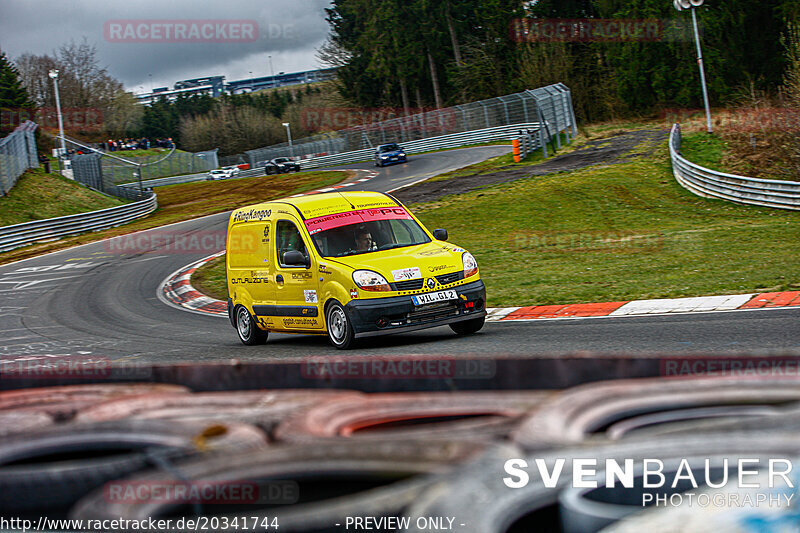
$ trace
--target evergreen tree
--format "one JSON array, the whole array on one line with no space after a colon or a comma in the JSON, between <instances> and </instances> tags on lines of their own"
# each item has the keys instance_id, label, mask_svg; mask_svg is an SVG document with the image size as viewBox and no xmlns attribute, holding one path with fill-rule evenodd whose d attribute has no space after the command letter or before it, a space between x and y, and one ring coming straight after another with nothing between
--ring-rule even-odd
<instances>
[{"instance_id":1,"label":"evergreen tree","mask_svg":"<svg viewBox=\"0 0 800 533\"><path fill-rule=\"evenodd\" d=\"M36 107L30 99L27 92L20 82L19 73L13 63L0 50L0 138L7 135L25 119L25 114L32 119Z\"/></svg>"}]
</instances>

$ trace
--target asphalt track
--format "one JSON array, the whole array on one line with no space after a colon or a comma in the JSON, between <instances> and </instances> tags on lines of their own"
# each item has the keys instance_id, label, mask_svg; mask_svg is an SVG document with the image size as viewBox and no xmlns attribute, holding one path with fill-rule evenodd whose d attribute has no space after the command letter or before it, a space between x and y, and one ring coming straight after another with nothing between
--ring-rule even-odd
<instances>
[{"instance_id":1,"label":"asphalt track","mask_svg":"<svg viewBox=\"0 0 800 533\"><path fill-rule=\"evenodd\" d=\"M569 320L520 321L488 324L478 335L457 339L447 327L365 340L350 352L337 352L328 346L326 337L272 334L266 346L244 347L226 318L189 313L164 304L155 295L159 284L175 270L222 249L228 216L224 213L135 234L143 238L138 249L120 248L106 240L0 267L0 374L3 365L16 361L44 360L60 357L94 356L133 362L157 362L282 359L319 355L445 355L458 357L493 356L536 357L580 352L653 354L730 353L800 350L800 309L783 309L678 315ZM412 157L408 163L380 169L379 176L366 183L365 189L386 191L507 152L509 147L491 146L440 152ZM154 233L162 242L167 238L197 238L204 245L190 252L169 250L155 245ZM346 168L373 168L368 162Z\"/></svg>"}]
</instances>

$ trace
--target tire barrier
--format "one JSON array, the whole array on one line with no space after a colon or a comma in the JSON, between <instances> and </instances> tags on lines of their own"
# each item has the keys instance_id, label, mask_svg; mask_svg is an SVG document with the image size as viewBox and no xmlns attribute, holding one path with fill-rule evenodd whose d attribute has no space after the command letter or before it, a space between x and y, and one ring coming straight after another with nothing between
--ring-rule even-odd
<instances>
[{"instance_id":1,"label":"tire barrier","mask_svg":"<svg viewBox=\"0 0 800 533\"><path fill-rule=\"evenodd\" d=\"M524 448L532 450L566 446L590 440L606 440L623 436L627 430L634 434L637 424L680 423L685 409L687 418L698 417L704 412L698 408L730 407L726 410L712 409L704 413L708 418L722 417L751 417L754 409L800 401L800 384L791 380L775 380L744 378L714 378L664 379L654 378L595 383L572 388L546 402L521 423L513 438ZM649 419L640 417L650 415Z\"/></svg>"},{"instance_id":2,"label":"tire barrier","mask_svg":"<svg viewBox=\"0 0 800 533\"><path fill-rule=\"evenodd\" d=\"M172 394L152 394L130 398L123 398L105 402L83 411L77 416L77 421L86 422L96 422L125 419L164 419L197 421L206 420L229 420L256 425L266 432L271 433L277 424L293 414L323 402L334 402L338 400L357 401L363 395L356 392L333 390L329 391L287 390L270 391L196 393L188 395Z\"/></svg>"},{"instance_id":3,"label":"tire barrier","mask_svg":"<svg viewBox=\"0 0 800 533\"><path fill-rule=\"evenodd\" d=\"M343 398L321 404L285 421L276 429L276 440L290 442L309 442L320 438L349 437L360 439L440 438L466 438L487 440L503 438L509 434L522 415L540 405L552 393L519 391L515 392L393 393L373 394L355 398Z\"/></svg>"},{"instance_id":4,"label":"tire barrier","mask_svg":"<svg viewBox=\"0 0 800 533\"><path fill-rule=\"evenodd\" d=\"M432 516L457 516L461 523L470 524L469 533L496 533L538 531L570 531L564 528L577 524L590 525L587 520L603 517L603 511L586 512L585 507L579 507L575 513L569 508L565 521L558 508L559 497L573 480L573 460L594 458L599 466L612 459L622 465L626 459L640 462L645 459L658 458L667 463L674 459L708 458L713 466L716 459L727 458L732 462L741 458L784 457L797 457L800 450L800 435L795 431L769 433L699 434L651 440L632 440L597 446L584 445L527 457L513 449L494 448L477 460L434 482L409 510L412 520ZM524 487L511 489L504 484L503 465L506 459L523 457L531 467L540 459L552 473L556 462L563 459L564 465L560 476L548 487L536 468L528 468L529 482ZM630 497L625 491L637 491L636 487L612 493L616 499L623 501ZM642 507L625 506L632 512ZM673 531L669 529L650 529L649 531ZM582 533L591 533L592 529L581 529ZM435 531L435 529L421 529L418 531Z\"/></svg>"},{"instance_id":5,"label":"tire barrier","mask_svg":"<svg viewBox=\"0 0 800 533\"><path fill-rule=\"evenodd\" d=\"M350 440L321 445L315 444L276 447L244 454L220 456L209 460L184 462L180 466L180 478L165 476L165 472L149 472L123 481L136 485L158 482L193 482L211 480L223 486L233 486L245 480L258 486L258 493L264 492L278 480L295 484L299 501L291 506L269 505L267 501L241 512L241 516L267 516L276 518L282 532L335 531L332 524L345 524L347 516L397 516L416 500L433 479L475 456L485 449L484 445L466 442L444 441L409 441L377 442L367 446ZM174 510L175 502L161 501L110 503L102 489L89 495L75 506L71 516L75 518L118 518L135 519L166 516ZM238 515L229 508L209 505L202 509L203 514L220 514L232 518Z\"/></svg>"},{"instance_id":6,"label":"tire barrier","mask_svg":"<svg viewBox=\"0 0 800 533\"><path fill-rule=\"evenodd\" d=\"M100 402L118 398L160 393L180 394L190 392L188 388L176 385L156 384L93 384L6 391L0 392L0 411L12 411L28 413L43 413L49 415L56 422L62 422L70 420L79 412Z\"/></svg>"},{"instance_id":7,"label":"tire barrier","mask_svg":"<svg viewBox=\"0 0 800 533\"><path fill-rule=\"evenodd\" d=\"M800 383L787 378L737 378L705 377L606 381L555 391L483 391L368 393L341 389L286 389L196 393L170 385L82 385L0 393L0 516L146 519L203 516L227 517L272 517L284 532L349 531L347 517L392 517L410 520L415 527L400 529L372 527L382 531L442 531L441 525L428 525L427 517L454 517L459 521L452 529L477 533L518 533L536 530L557 533L589 533L641 520L680 524L681 515L643 507L643 497L684 497L685 492L717 494L734 488L704 489L702 463L710 460L713 480L732 469L722 469L722 460L761 459L763 470L768 459L800 460ZM190 489L210 487L232 495L245 488L251 491L222 501L152 497L133 490L133 496L117 497L121 490L147 486ZM643 482L644 459L663 461L662 472L669 481L676 480L684 459L701 487L687 486L683 481L651 488ZM606 484L607 460L632 465L631 481L624 488ZM505 461L524 459L528 482L515 489L505 482L515 476ZM575 473L598 482L598 488L574 485ZM715 531L737 531L720 514ZM588 473L579 465L582 458L595 461ZM753 511L747 520L767 520ZM637 530L671 530L648 525Z\"/></svg>"},{"instance_id":8,"label":"tire barrier","mask_svg":"<svg viewBox=\"0 0 800 533\"><path fill-rule=\"evenodd\" d=\"M203 454L211 455L215 452L237 453L267 446L266 436L259 430L246 424L196 423L169 421L137 421L133 420L98 424L66 425L13 436L0 442L0 515L16 515L27 512L64 511L86 493L110 481L149 467L155 461L173 462Z\"/></svg>"},{"instance_id":9,"label":"tire barrier","mask_svg":"<svg viewBox=\"0 0 800 533\"><path fill-rule=\"evenodd\" d=\"M5 413L0 413L0 437L4 438L10 435L37 430L51 426L54 422L52 418L47 414L36 412L30 412L26 413L20 412L9 412Z\"/></svg>"}]
</instances>

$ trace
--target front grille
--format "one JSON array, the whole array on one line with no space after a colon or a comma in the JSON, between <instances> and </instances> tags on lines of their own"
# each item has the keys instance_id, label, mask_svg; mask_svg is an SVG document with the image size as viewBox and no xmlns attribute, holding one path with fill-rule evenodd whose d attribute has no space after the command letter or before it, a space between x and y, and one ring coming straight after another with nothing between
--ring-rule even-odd
<instances>
[{"instance_id":1,"label":"front grille","mask_svg":"<svg viewBox=\"0 0 800 533\"><path fill-rule=\"evenodd\" d=\"M394 290L401 291L417 290L422 288L424 279L412 279L414 280L409 280L397 282L394 282Z\"/></svg>"},{"instance_id":2,"label":"front grille","mask_svg":"<svg viewBox=\"0 0 800 533\"><path fill-rule=\"evenodd\" d=\"M436 276L437 281L442 285L446 285L464 279L464 271L459 271L457 272Z\"/></svg>"},{"instance_id":3,"label":"front grille","mask_svg":"<svg viewBox=\"0 0 800 533\"><path fill-rule=\"evenodd\" d=\"M413 324L418 323L445 318L458 315L458 308L457 304L450 302L440 302L442 303L429 304L424 306L418 307L413 311L409 312L407 316L409 323Z\"/></svg>"}]
</instances>

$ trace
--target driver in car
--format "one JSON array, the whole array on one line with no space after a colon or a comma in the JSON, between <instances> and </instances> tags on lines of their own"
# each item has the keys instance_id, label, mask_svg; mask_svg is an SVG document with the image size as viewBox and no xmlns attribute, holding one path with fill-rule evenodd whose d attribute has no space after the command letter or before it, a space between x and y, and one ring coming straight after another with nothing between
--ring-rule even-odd
<instances>
[{"instance_id":1,"label":"driver in car","mask_svg":"<svg viewBox=\"0 0 800 533\"><path fill-rule=\"evenodd\" d=\"M371 235L370 231L365 228L361 227L357 230L356 241L356 250L360 252L370 251L376 249L376 247Z\"/></svg>"}]
</instances>

